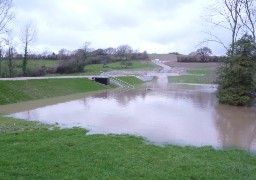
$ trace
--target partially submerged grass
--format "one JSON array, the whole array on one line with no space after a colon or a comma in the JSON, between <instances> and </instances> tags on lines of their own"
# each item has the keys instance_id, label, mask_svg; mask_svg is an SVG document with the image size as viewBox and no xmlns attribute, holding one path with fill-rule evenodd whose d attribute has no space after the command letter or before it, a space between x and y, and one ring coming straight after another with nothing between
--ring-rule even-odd
<instances>
[{"instance_id":1,"label":"partially submerged grass","mask_svg":"<svg viewBox=\"0 0 256 180\"><path fill-rule=\"evenodd\" d=\"M174 76L168 77L169 84L170 83L185 83L202 84L210 84L214 82L211 80L212 76L202 75L201 76L197 75L183 75L181 76Z\"/></svg>"},{"instance_id":2,"label":"partially submerged grass","mask_svg":"<svg viewBox=\"0 0 256 180\"><path fill-rule=\"evenodd\" d=\"M122 76L120 77L116 77L119 79L131 85L136 85L144 83L143 82L143 81L133 76Z\"/></svg>"},{"instance_id":3,"label":"partially submerged grass","mask_svg":"<svg viewBox=\"0 0 256 180\"><path fill-rule=\"evenodd\" d=\"M0 135L4 133L12 133L22 131L40 130L44 129L45 130L49 129L50 127L52 128L55 126L49 126L51 125L44 124L37 122L26 121L12 118L8 117L6 117L0 116Z\"/></svg>"},{"instance_id":4,"label":"partially submerged grass","mask_svg":"<svg viewBox=\"0 0 256 180\"><path fill-rule=\"evenodd\" d=\"M68 95L78 93L93 91L106 89L107 87L91 81L85 78L76 78L72 79L46 79L36 80L14 81L0 81L0 105L8 104L13 103L24 101L47 98L52 97Z\"/></svg>"},{"instance_id":5,"label":"partially submerged grass","mask_svg":"<svg viewBox=\"0 0 256 180\"><path fill-rule=\"evenodd\" d=\"M186 73L192 74L199 75L202 74L200 75L205 74L214 74L214 70L210 69L192 69L194 70L190 69L186 71L188 72Z\"/></svg>"},{"instance_id":6,"label":"partially submerged grass","mask_svg":"<svg viewBox=\"0 0 256 180\"><path fill-rule=\"evenodd\" d=\"M168 79L170 83L184 83L201 84L211 84L215 82L216 75L215 74L215 70L211 69L188 69L187 71L188 75L185 75L173 77L169 77Z\"/></svg>"},{"instance_id":7,"label":"partially submerged grass","mask_svg":"<svg viewBox=\"0 0 256 180\"><path fill-rule=\"evenodd\" d=\"M43 128L33 128L32 130L16 131L12 131L4 133L0 133L0 178L3 179L255 179L256 175L256 156L240 150L215 150L210 147L199 148L171 146L161 147L146 143L141 138L125 135L86 135L86 130L82 129L46 130ZM14 121L10 120L11 124ZM34 126L32 122L30 125Z\"/></svg>"}]
</instances>

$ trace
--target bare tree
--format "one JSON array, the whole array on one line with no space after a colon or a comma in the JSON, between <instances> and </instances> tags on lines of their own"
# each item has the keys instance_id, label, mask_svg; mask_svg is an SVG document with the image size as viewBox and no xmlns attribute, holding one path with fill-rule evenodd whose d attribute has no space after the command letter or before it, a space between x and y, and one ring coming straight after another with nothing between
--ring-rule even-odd
<instances>
[{"instance_id":1,"label":"bare tree","mask_svg":"<svg viewBox=\"0 0 256 180\"><path fill-rule=\"evenodd\" d=\"M128 60L128 56L132 53L132 48L128 45L119 45L121 46L117 47L117 53L120 57L121 60Z\"/></svg>"},{"instance_id":2,"label":"bare tree","mask_svg":"<svg viewBox=\"0 0 256 180\"><path fill-rule=\"evenodd\" d=\"M207 47L202 47L204 48L197 49L196 54L198 56L201 58L201 61L206 62L209 57L212 53L212 50L211 49Z\"/></svg>"},{"instance_id":3,"label":"bare tree","mask_svg":"<svg viewBox=\"0 0 256 180\"><path fill-rule=\"evenodd\" d=\"M14 50L14 46L12 37L9 33L8 36L5 40L5 42L7 46L7 48L6 55L8 59L8 63L9 77L13 77L14 63L13 65Z\"/></svg>"},{"instance_id":4,"label":"bare tree","mask_svg":"<svg viewBox=\"0 0 256 180\"><path fill-rule=\"evenodd\" d=\"M239 15L244 28L245 33L252 35L254 42L256 41L255 29L256 21L256 1L254 0L242 0L244 12Z\"/></svg>"},{"instance_id":5,"label":"bare tree","mask_svg":"<svg viewBox=\"0 0 256 180\"><path fill-rule=\"evenodd\" d=\"M256 37L255 33L256 29L255 24L256 26L256 0L214 0L213 5L212 3L208 9L209 15L207 21L211 26L211 31L205 32L212 37L203 41L206 42L211 41L221 43L228 51L229 47L229 44L231 44L230 53L233 54L234 52L234 44L243 34L247 34L252 36L255 42L256 41ZM221 38L220 34L224 34L223 32L227 30L230 34L230 42L227 43L223 42L223 35ZM217 33L212 32L218 28L218 31L222 31L222 33Z\"/></svg>"},{"instance_id":6,"label":"bare tree","mask_svg":"<svg viewBox=\"0 0 256 180\"><path fill-rule=\"evenodd\" d=\"M2 75L2 63L4 52L4 48L3 41L5 40L0 40L0 78Z\"/></svg>"},{"instance_id":7,"label":"bare tree","mask_svg":"<svg viewBox=\"0 0 256 180\"><path fill-rule=\"evenodd\" d=\"M22 67L24 77L27 73L27 67L28 55L29 51L28 50L31 44L35 39L36 33L35 27L33 26L31 22L30 21L27 25L26 23L24 30L22 32L21 40L23 44L24 51Z\"/></svg>"},{"instance_id":8,"label":"bare tree","mask_svg":"<svg viewBox=\"0 0 256 180\"><path fill-rule=\"evenodd\" d=\"M66 60L70 57L71 53L71 51L63 48L59 50L58 55L57 55L59 60Z\"/></svg>"},{"instance_id":9,"label":"bare tree","mask_svg":"<svg viewBox=\"0 0 256 180\"><path fill-rule=\"evenodd\" d=\"M112 47L110 47L106 49L105 48L104 52L109 55L113 55L116 54L116 49Z\"/></svg>"},{"instance_id":10,"label":"bare tree","mask_svg":"<svg viewBox=\"0 0 256 180\"><path fill-rule=\"evenodd\" d=\"M14 17L14 13L12 7L13 9L13 1L11 0L0 0L0 34L4 34L3 33L7 32L7 25Z\"/></svg>"},{"instance_id":11,"label":"bare tree","mask_svg":"<svg viewBox=\"0 0 256 180\"><path fill-rule=\"evenodd\" d=\"M91 44L90 42L85 42L80 50L80 56L83 62L85 62L88 57L88 55L91 50L89 47Z\"/></svg>"},{"instance_id":12,"label":"bare tree","mask_svg":"<svg viewBox=\"0 0 256 180\"><path fill-rule=\"evenodd\" d=\"M231 52L233 55L234 48L234 44L239 36L242 29L242 25L240 17L243 10L243 4L242 0L215 0L213 4L210 5L209 11L210 13L208 21L212 26L211 29L213 30L221 28L223 30L227 30L230 32L230 36L231 42L227 45L222 39L224 38L217 35L212 32L207 32L211 37L211 39L207 39L206 41L211 41L216 42L222 44L225 48L227 51L230 43L231 45Z\"/></svg>"}]
</instances>

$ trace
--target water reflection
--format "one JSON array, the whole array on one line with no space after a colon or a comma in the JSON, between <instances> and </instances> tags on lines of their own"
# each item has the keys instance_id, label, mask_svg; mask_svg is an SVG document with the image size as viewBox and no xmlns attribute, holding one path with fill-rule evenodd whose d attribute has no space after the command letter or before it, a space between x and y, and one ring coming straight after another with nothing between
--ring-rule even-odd
<instances>
[{"instance_id":1,"label":"water reflection","mask_svg":"<svg viewBox=\"0 0 256 180\"><path fill-rule=\"evenodd\" d=\"M201 146L210 145L217 148L236 147L248 150L256 150L256 108L243 108L219 105L216 100L214 92L216 87L209 85L202 86L174 84L167 84L162 90L162 85L159 81L145 84L138 89L123 92L111 91L107 91L76 100L43 107L32 110L11 114L10 116L23 119L40 121L53 124L57 123L64 127L70 127L79 126L90 130L90 134L104 133L127 134L139 135L156 144L176 144Z\"/></svg>"},{"instance_id":2,"label":"water reflection","mask_svg":"<svg viewBox=\"0 0 256 180\"><path fill-rule=\"evenodd\" d=\"M255 109L250 108L234 107L229 106L225 105L220 105L216 106L215 120L216 126L219 131L219 138L220 142L222 145L222 147L242 147L247 150L256 149L256 113Z\"/></svg>"}]
</instances>

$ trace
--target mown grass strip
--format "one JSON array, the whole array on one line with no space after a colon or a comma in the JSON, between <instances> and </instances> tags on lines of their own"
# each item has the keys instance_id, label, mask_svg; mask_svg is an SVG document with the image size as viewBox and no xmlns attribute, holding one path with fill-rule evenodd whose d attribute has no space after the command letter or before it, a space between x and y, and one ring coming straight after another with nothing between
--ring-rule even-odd
<instances>
[{"instance_id":1,"label":"mown grass strip","mask_svg":"<svg viewBox=\"0 0 256 180\"><path fill-rule=\"evenodd\" d=\"M171 146L161 147L145 143L142 138L124 135L86 135L86 130L81 129L49 130L39 129L13 132L0 134L0 145L1 149L0 154L0 178L3 179L254 179L256 176L256 156L240 150L215 150L210 147L199 148Z\"/></svg>"},{"instance_id":2,"label":"mown grass strip","mask_svg":"<svg viewBox=\"0 0 256 180\"><path fill-rule=\"evenodd\" d=\"M213 83L213 77L210 75L183 75L181 76L174 76L168 77L169 84L170 83L184 83L201 84L209 84Z\"/></svg>"},{"instance_id":3,"label":"mown grass strip","mask_svg":"<svg viewBox=\"0 0 256 180\"><path fill-rule=\"evenodd\" d=\"M196 75L205 74L214 74L214 70L208 69L189 69L191 70L187 70L187 73Z\"/></svg>"},{"instance_id":4,"label":"mown grass strip","mask_svg":"<svg viewBox=\"0 0 256 180\"><path fill-rule=\"evenodd\" d=\"M54 97L68 95L78 93L93 91L106 89L106 87L97 83L91 81L91 80L84 78L75 78L73 79L45 79L37 80L15 81L0 81L0 105L8 104L13 103L24 101Z\"/></svg>"},{"instance_id":5,"label":"mown grass strip","mask_svg":"<svg viewBox=\"0 0 256 180\"><path fill-rule=\"evenodd\" d=\"M143 81L133 76L121 76L116 78L119 79L131 85L138 85L143 83Z\"/></svg>"}]
</instances>

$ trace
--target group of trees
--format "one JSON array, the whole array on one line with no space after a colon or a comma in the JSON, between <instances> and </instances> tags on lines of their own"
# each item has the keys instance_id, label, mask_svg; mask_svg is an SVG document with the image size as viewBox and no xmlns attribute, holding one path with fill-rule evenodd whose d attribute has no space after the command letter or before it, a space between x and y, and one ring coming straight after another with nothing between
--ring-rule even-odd
<instances>
[{"instance_id":1,"label":"group of trees","mask_svg":"<svg viewBox=\"0 0 256 180\"><path fill-rule=\"evenodd\" d=\"M38 60L37 59L59 60L59 64L58 67L53 68L48 71L55 73L70 73L79 72L83 71L85 65L95 63L102 63L106 64L109 62L118 61L122 61L125 63L131 59L142 60L148 59L147 53L145 52L142 53L138 51L133 50L129 45L121 45L116 48L99 49L95 50L91 48L89 42L84 43L82 47L78 49L73 51L62 49L57 53L45 51L45 52L38 54L34 54L30 52L30 47L34 40L36 36L36 32L35 27L32 22L27 23L24 27L20 34L20 40L19 44L22 44L23 53L17 53L16 48L17 46L13 39L11 29L6 28L8 24L14 17L13 0L0 0L0 77L12 77L17 75L17 73L14 73L15 67L15 61L18 60L22 61L21 65L21 72L18 76L22 76L41 75L47 71L45 67L35 70L38 72L31 72L31 69L28 68L28 59ZM7 63L6 68L2 69L3 63L2 65L3 60ZM1 72L4 70L6 72Z\"/></svg>"},{"instance_id":2,"label":"group of trees","mask_svg":"<svg viewBox=\"0 0 256 180\"><path fill-rule=\"evenodd\" d=\"M177 57L177 61L180 62L203 62L201 63L208 62L220 62L223 58L224 57L216 56L211 56L212 52L213 51L209 48L207 47L203 47L198 49L194 52L192 52L188 55L180 55Z\"/></svg>"},{"instance_id":3,"label":"group of trees","mask_svg":"<svg viewBox=\"0 0 256 180\"><path fill-rule=\"evenodd\" d=\"M12 20L14 19L15 15L13 8L13 1L11 0L1 0L0 3L0 77L2 74L2 60L4 59L8 60L8 66L9 74L8 72L9 78L13 76L14 63L13 61L17 53L15 49L15 43L12 36L12 32L8 27L8 23ZM31 23L28 23L21 32L20 39L23 49L23 54L19 57L23 58L22 69L22 75L27 75L27 64L29 49L29 47L34 40L35 36L35 30Z\"/></svg>"},{"instance_id":4,"label":"group of trees","mask_svg":"<svg viewBox=\"0 0 256 180\"><path fill-rule=\"evenodd\" d=\"M107 63L119 61L126 65L130 64L129 60L147 60L148 58L147 52L145 51L141 53L141 52L134 50L128 45L122 45L115 48L97 49L95 50L89 47L90 43L86 42L83 47L73 51L70 51L65 49L61 49L56 56L56 59L60 60L59 61L59 65L56 70L56 73L67 73L82 72L84 68L85 65L94 64L103 64L103 68L107 66ZM123 66L126 67L128 66Z\"/></svg>"},{"instance_id":5,"label":"group of trees","mask_svg":"<svg viewBox=\"0 0 256 180\"><path fill-rule=\"evenodd\" d=\"M208 32L211 38L206 41L217 42L225 47L227 51L227 58L222 62L222 66L220 67L218 81L219 85L217 94L218 100L222 103L234 105L251 105L255 103L256 93L256 29L256 0L217 0L210 6L210 24L212 25L212 29L216 29L229 32L230 36L229 46L221 40L226 39L219 33Z\"/></svg>"}]
</instances>

